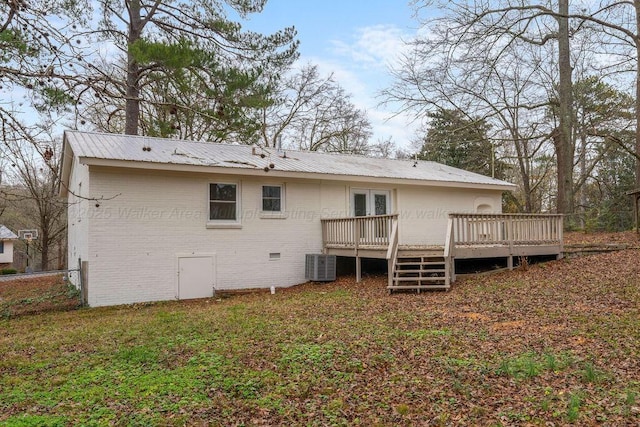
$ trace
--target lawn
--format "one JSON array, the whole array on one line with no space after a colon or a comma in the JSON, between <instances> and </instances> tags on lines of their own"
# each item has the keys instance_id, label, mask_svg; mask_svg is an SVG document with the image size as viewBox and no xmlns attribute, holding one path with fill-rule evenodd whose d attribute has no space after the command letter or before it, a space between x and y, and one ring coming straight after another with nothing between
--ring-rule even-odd
<instances>
[{"instance_id":1,"label":"lawn","mask_svg":"<svg viewBox=\"0 0 640 427\"><path fill-rule=\"evenodd\" d=\"M60 311L76 309L80 304L80 296L77 289L64 281L62 275L48 276L36 276L23 276L6 281L0 281L0 318L7 318L51 311Z\"/></svg>"},{"instance_id":2,"label":"lawn","mask_svg":"<svg viewBox=\"0 0 640 427\"><path fill-rule=\"evenodd\" d=\"M526 269L458 281L450 292L387 295L385 277L367 277L358 285L349 277L330 284L308 284L278 292L240 295L216 299L5 316L0 323L0 424L12 426L99 425L430 425L639 425L640 417L640 250L630 250L530 266Z\"/></svg>"}]
</instances>

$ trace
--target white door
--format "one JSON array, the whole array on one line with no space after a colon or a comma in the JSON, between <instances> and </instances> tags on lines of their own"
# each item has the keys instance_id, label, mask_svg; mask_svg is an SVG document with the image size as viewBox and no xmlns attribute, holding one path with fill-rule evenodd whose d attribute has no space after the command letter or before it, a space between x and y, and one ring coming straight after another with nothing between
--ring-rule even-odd
<instances>
[{"instance_id":1,"label":"white door","mask_svg":"<svg viewBox=\"0 0 640 427\"><path fill-rule=\"evenodd\" d=\"M178 258L178 299L188 299L212 297L214 292L214 257L210 255L205 256L186 256Z\"/></svg>"},{"instance_id":2,"label":"white door","mask_svg":"<svg viewBox=\"0 0 640 427\"><path fill-rule=\"evenodd\" d=\"M381 190L368 190L354 189L352 192L352 212L353 216L385 215L390 213L390 202L389 191Z\"/></svg>"},{"instance_id":3,"label":"white door","mask_svg":"<svg viewBox=\"0 0 640 427\"><path fill-rule=\"evenodd\" d=\"M357 217L377 215L386 215L390 213L390 200L389 191L378 190L353 189L351 198L352 204L352 214ZM372 242L387 238L389 231L387 228L387 223L380 220L368 221L361 221L359 233L361 241L373 243Z\"/></svg>"}]
</instances>

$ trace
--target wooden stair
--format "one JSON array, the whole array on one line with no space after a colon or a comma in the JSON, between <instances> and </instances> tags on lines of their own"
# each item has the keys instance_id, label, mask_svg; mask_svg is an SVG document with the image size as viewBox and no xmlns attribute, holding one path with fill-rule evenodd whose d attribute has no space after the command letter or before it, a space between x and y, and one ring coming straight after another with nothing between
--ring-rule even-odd
<instances>
[{"instance_id":1,"label":"wooden stair","mask_svg":"<svg viewBox=\"0 0 640 427\"><path fill-rule=\"evenodd\" d=\"M450 263L443 254L425 253L421 254L409 253L405 254L399 253L393 265L393 274L388 287L390 293L395 290L416 290L418 293L423 290L448 290L450 287Z\"/></svg>"}]
</instances>

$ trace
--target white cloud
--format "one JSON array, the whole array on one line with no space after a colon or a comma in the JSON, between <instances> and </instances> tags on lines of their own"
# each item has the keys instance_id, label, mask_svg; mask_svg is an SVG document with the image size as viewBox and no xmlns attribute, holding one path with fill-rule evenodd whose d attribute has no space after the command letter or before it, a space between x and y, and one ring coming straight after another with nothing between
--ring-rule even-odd
<instances>
[{"instance_id":1,"label":"white cloud","mask_svg":"<svg viewBox=\"0 0 640 427\"><path fill-rule=\"evenodd\" d=\"M367 97L368 89L366 84L357 71L349 69L344 63L331 59L315 57L307 58L306 59L313 64L317 65L321 75L326 76L333 74L334 79L349 93L356 97L362 96Z\"/></svg>"},{"instance_id":2,"label":"white cloud","mask_svg":"<svg viewBox=\"0 0 640 427\"><path fill-rule=\"evenodd\" d=\"M404 41L411 36L394 25L376 25L374 26L358 28L354 35L354 39L350 43L340 40L332 40L333 52L335 55L348 58L355 64L368 68L374 68L385 69L390 64L394 63L402 52L406 49Z\"/></svg>"},{"instance_id":3,"label":"white cloud","mask_svg":"<svg viewBox=\"0 0 640 427\"><path fill-rule=\"evenodd\" d=\"M300 63L310 62L318 66L321 75L333 74L335 79L352 97L352 102L360 109L365 110L372 125L373 135L370 141L374 142L391 138L399 147L408 149L418 125L406 114L395 115L395 111L380 106L379 92L392 82L387 68L397 62L400 54L405 50L404 41L412 36L391 25L378 25L356 29L348 41L334 40L330 41L332 48L327 56L302 57Z\"/></svg>"},{"instance_id":4,"label":"white cloud","mask_svg":"<svg viewBox=\"0 0 640 427\"><path fill-rule=\"evenodd\" d=\"M317 65L321 75L328 75L332 73L336 81L352 96L351 100L357 108L366 111L373 130L372 142L391 138L400 148L408 148L418 126L408 115L402 114L394 116L394 112L379 106L378 92L381 88L379 82L388 76L380 76L387 71L381 70L377 73L366 73L352 69L348 63L322 58L313 57L304 59Z\"/></svg>"},{"instance_id":5,"label":"white cloud","mask_svg":"<svg viewBox=\"0 0 640 427\"><path fill-rule=\"evenodd\" d=\"M378 109L373 110L368 110L368 116L373 128L374 135L372 139L374 141L387 139L391 138L395 143L404 148L408 148L414 136L417 125L410 122L410 118L403 115L394 116L391 112Z\"/></svg>"}]
</instances>

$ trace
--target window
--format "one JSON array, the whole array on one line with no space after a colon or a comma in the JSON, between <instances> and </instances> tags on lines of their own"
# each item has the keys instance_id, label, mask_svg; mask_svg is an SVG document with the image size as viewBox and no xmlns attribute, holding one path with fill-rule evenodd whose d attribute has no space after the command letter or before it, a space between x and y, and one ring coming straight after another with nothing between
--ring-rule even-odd
<instances>
[{"instance_id":1,"label":"window","mask_svg":"<svg viewBox=\"0 0 640 427\"><path fill-rule=\"evenodd\" d=\"M0 254L3 254L4 252L4 241L0 241Z\"/></svg>"},{"instance_id":2,"label":"window","mask_svg":"<svg viewBox=\"0 0 640 427\"><path fill-rule=\"evenodd\" d=\"M282 186L270 186L266 185L262 187L262 211L272 213L281 213L283 209L282 196Z\"/></svg>"},{"instance_id":3,"label":"window","mask_svg":"<svg viewBox=\"0 0 640 427\"><path fill-rule=\"evenodd\" d=\"M238 188L237 184L219 183L211 183L209 187L209 220L214 221L238 221Z\"/></svg>"}]
</instances>

